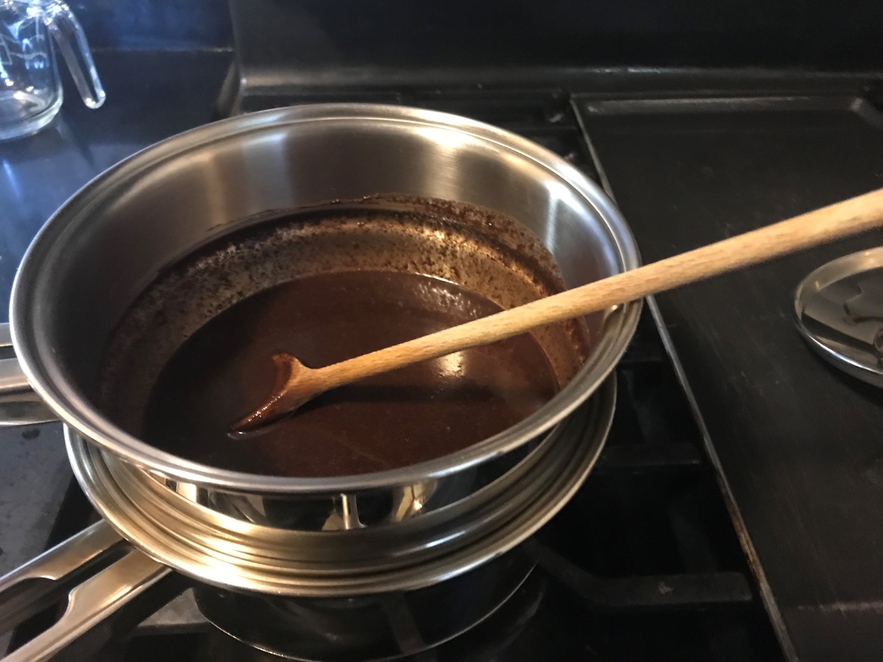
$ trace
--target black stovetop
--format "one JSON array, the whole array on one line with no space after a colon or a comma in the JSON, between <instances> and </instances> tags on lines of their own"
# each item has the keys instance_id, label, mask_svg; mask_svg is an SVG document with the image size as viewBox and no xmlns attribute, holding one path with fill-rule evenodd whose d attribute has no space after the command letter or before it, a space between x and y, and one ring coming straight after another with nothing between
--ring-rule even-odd
<instances>
[{"instance_id":1,"label":"black stovetop","mask_svg":"<svg viewBox=\"0 0 883 662\"><path fill-rule=\"evenodd\" d=\"M529 579L507 603L485 621L449 643L415 658L422 662L456 660L777 660L783 658L724 499L720 479L708 458L702 435L650 309L646 307L636 337L618 368L618 402L613 428L599 463L572 501L525 546L539 564ZM391 100L463 114L512 130L557 152L597 180L601 179L595 156L567 94L555 92L435 91L429 93L360 96L359 101ZM92 660L270 660L276 658L245 648L201 620L186 595L129 632L118 633ZM60 541L95 518L79 489L73 484L66 497L50 542ZM22 641L52 618L45 614L20 627L15 640ZM247 110L279 104L279 99L262 99L245 104Z\"/></svg>"}]
</instances>

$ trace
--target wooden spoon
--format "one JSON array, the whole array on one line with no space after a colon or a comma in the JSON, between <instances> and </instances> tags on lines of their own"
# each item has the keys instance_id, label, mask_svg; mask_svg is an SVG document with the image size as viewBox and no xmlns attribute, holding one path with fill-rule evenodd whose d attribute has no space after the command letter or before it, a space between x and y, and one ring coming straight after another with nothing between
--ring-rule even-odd
<instances>
[{"instance_id":1,"label":"wooden spoon","mask_svg":"<svg viewBox=\"0 0 883 662\"><path fill-rule=\"evenodd\" d=\"M523 333L537 327L597 311L833 240L855 234L883 224L883 189L875 191L756 230L523 305L421 337L318 369L307 368L295 357L285 353L275 355L276 379L270 395L257 409L234 424L233 431L246 432L275 420L296 409L322 392L370 376L472 347L488 344Z\"/></svg>"}]
</instances>

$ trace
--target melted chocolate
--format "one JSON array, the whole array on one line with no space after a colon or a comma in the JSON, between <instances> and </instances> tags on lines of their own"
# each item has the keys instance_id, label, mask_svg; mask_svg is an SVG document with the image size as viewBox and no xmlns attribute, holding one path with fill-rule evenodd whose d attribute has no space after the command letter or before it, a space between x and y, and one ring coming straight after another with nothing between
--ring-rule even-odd
<instances>
[{"instance_id":1,"label":"melted chocolate","mask_svg":"<svg viewBox=\"0 0 883 662\"><path fill-rule=\"evenodd\" d=\"M500 311L492 301L448 281L403 272L353 271L308 276L265 290L243 300L204 324L174 355L155 384L145 416L143 435L148 442L183 457L219 467L263 474L306 477L350 475L407 466L453 453L508 428L540 408L559 388L547 357L533 337L528 334L407 367L333 390L310 402L293 415L256 436L232 439L227 433L232 423L262 402L273 382L272 353L290 352L308 366L319 367Z\"/></svg>"}]
</instances>

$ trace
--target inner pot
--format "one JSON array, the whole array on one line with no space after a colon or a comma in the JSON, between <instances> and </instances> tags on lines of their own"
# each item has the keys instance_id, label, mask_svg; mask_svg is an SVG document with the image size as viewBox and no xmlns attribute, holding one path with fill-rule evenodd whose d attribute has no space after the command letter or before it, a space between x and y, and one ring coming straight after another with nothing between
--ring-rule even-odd
<instances>
[{"instance_id":1,"label":"inner pot","mask_svg":"<svg viewBox=\"0 0 883 662\"><path fill-rule=\"evenodd\" d=\"M133 464L171 480L237 492L282 493L334 493L393 484L404 485L456 473L520 447L560 421L592 393L614 366L635 329L639 304L631 304L585 318L593 346L585 363L549 403L520 423L461 452L415 466L379 473L329 479L298 479L242 473L188 461L146 443L106 416L98 403L105 352L127 310L167 268L215 240L285 210L311 208L337 201L403 195L477 205L517 220L541 240L558 264L564 285L571 288L638 265L634 242L619 214L595 184L553 154L512 134L458 117L408 108L356 105L298 106L231 119L183 134L135 155L90 183L51 219L29 249L14 285L10 320L15 348L29 381L52 409L88 441Z\"/></svg>"}]
</instances>

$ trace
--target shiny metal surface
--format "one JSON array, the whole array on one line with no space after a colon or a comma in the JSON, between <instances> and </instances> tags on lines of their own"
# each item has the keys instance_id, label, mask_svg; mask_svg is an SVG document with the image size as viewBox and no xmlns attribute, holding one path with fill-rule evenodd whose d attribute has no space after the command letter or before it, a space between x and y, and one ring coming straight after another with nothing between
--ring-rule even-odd
<instances>
[{"instance_id":1,"label":"shiny metal surface","mask_svg":"<svg viewBox=\"0 0 883 662\"><path fill-rule=\"evenodd\" d=\"M0 393L7 394L31 390L30 386L24 373L21 369L20 364L15 357L0 359ZM12 348L11 332L8 324L0 324L0 348Z\"/></svg>"},{"instance_id":2,"label":"shiny metal surface","mask_svg":"<svg viewBox=\"0 0 883 662\"><path fill-rule=\"evenodd\" d=\"M7 393L30 390L29 384L25 375L21 369L20 365L17 359L13 358L7 359L0 359L0 392Z\"/></svg>"},{"instance_id":3,"label":"shiny metal surface","mask_svg":"<svg viewBox=\"0 0 883 662\"><path fill-rule=\"evenodd\" d=\"M88 564L122 541L119 535L105 522L99 522L6 575L0 579L0 633L5 632L46 606L45 598L58 599L58 590L63 587L62 581L80 571Z\"/></svg>"},{"instance_id":4,"label":"shiny metal surface","mask_svg":"<svg viewBox=\"0 0 883 662\"><path fill-rule=\"evenodd\" d=\"M66 610L60 619L48 629L4 658L5 662L40 662L51 659L56 653L171 573L171 569L136 551L131 552L70 591Z\"/></svg>"},{"instance_id":5,"label":"shiny metal surface","mask_svg":"<svg viewBox=\"0 0 883 662\"><path fill-rule=\"evenodd\" d=\"M48 408L42 399L33 392L17 359L13 357L0 359L0 427L14 426L49 422L58 420L58 416ZM11 348L12 344L10 329L8 324L0 324L0 348Z\"/></svg>"},{"instance_id":6,"label":"shiny metal surface","mask_svg":"<svg viewBox=\"0 0 883 662\"><path fill-rule=\"evenodd\" d=\"M68 452L75 474L92 502L108 522L133 544L185 574L220 587L300 597L339 597L421 589L461 574L511 549L551 518L580 486L598 458L611 423L615 404L615 379L610 377L592 399L583 405L550 437L554 440L527 473L510 475L451 508L392 527L351 528L325 532L293 531L243 522L197 504L166 488L150 475L89 444L70 428L67 435Z\"/></svg>"},{"instance_id":7,"label":"shiny metal surface","mask_svg":"<svg viewBox=\"0 0 883 662\"><path fill-rule=\"evenodd\" d=\"M257 213L390 192L443 198L486 206L513 216L536 233L553 254L569 287L637 266L637 248L621 216L599 188L569 164L537 145L501 130L455 116L407 108L363 105L317 105L270 111L224 121L183 134L135 155L97 178L73 198L45 225L26 255L13 288L11 321L14 344L30 383L62 419L91 442L137 466L154 471L171 480L235 492L302 494L347 492L413 484L462 471L525 444L566 417L599 386L612 369L633 333L641 304L623 306L607 314L597 349L577 376L545 407L518 425L463 452L416 467L343 479L288 479L223 471L184 460L149 446L108 422L91 401L106 341L125 310L163 268L213 238L229 232Z\"/></svg>"},{"instance_id":8,"label":"shiny metal surface","mask_svg":"<svg viewBox=\"0 0 883 662\"><path fill-rule=\"evenodd\" d=\"M810 273L796 288L794 302L794 311L797 328L816 352L831 364L849 374L875 386L883 386L883 247L854 253L829 262Z\"/></svg>"},{"instance_id":9,"label":"shiny metal surface","mask_svg":"<svg viewBox=\"0 0 883 662\"><path fill-rule=\"evenodd\" d=\"M67 605L64 613L54 625L4 658L8 662L32 662L50 659L96 624L128 603L170 573L171 569L128 547L117 533L102 520L0 579L0 634L67 596ZM119 557L114 562L83 581L83 577L95 564L114 553Z\"/></svg>"},{"instance_id":10,"label":"shiny metal surface","mask_svg":"<svg viewBox=\"0 0 883 662\"><path fill-rule=\"evenodd\" d=\"M58 420L57 415L47 407L44 401L31 390L0 394L0 427L5 427L53 422ZM11 369L19 373L19 369L15 367ZM0 371L5 369L0 365Z\"/></svg>"}]
</instances>

